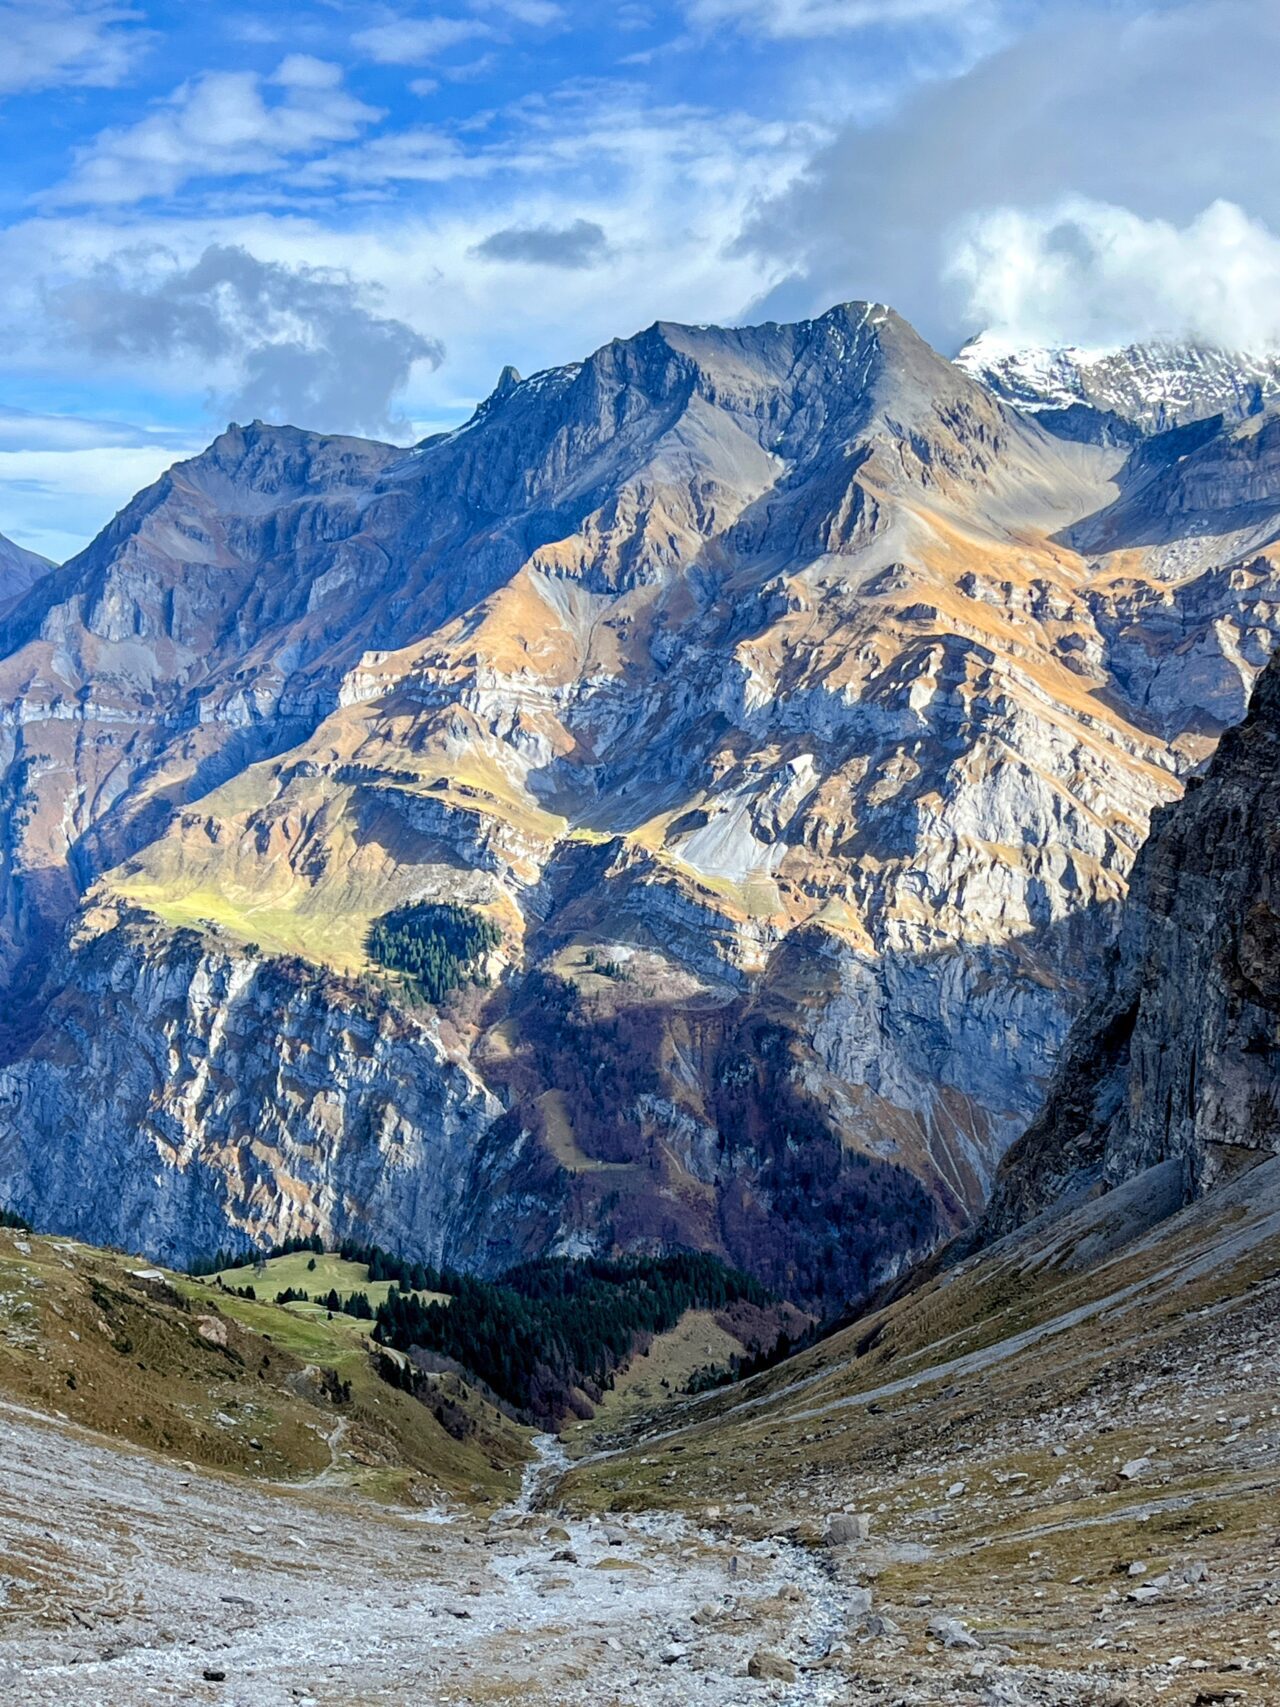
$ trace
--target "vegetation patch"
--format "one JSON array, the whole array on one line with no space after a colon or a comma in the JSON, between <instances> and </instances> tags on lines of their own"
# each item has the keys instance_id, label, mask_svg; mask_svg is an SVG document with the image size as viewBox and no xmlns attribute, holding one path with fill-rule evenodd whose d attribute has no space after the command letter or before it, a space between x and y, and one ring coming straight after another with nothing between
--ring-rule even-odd
<instances>
[{"instance_id":1,"label":"vegetation patch","mask_svg":"<svg viewBox=\"0 0 1280 1707\"><path fill-rule=\"evenodd\" d=\"M466 1369L523 1417L557 1429L568 1417L590 1415L593 1404L612 1386L615 1373L693 1309L722 1309L740 1300L764 1306L771 1298L756 1282L706 1254L686 1254L653 1259L543 1259L512 1269L496 1283L447 1272L431 1277L454 1298L448 1307L393 1288L376 1313L375 1339L403 1352L435 1353Z\"/></svg>"},{"instance_id":2,"label":"vegetation patch","mask_svg":"<svg viewBox=\"0 0 1280 1707\"><path fill-rule=\"evenodd\" d=\"M444 903L416 903L400 907L376 919L369 928L366 946L371 961L404 975L407 993L421 1002L437 1006L451 990L467 982L484 982L480 966L483 956L501 942L500 928L473 909Z\"/></svg>"}]
</instances>

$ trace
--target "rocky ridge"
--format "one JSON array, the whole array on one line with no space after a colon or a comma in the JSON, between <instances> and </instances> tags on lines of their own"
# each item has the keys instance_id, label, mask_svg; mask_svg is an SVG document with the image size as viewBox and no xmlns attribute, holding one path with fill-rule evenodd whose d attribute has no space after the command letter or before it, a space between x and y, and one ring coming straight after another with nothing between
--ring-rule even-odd
<instances>
[{"instance_id":1,"label":"rocky ridge","mask_svg":"<svg viewBox=\"0 0 1280 1707\"><path fill-rule=\"evenodd\" d=\"M1236 351L1172 339L1156 340L1111 350L1088 350L1070 346L1021 346L989 331L970 339L956 356L957 364L1001 398L1024 411L1048 417L1057 428L1083 427L1085 410L1116 425L1127 423L1142 433L1157 432L1219 414L1239 419L1280 394L1280 354Z\"/></svg>"}]
</instances>

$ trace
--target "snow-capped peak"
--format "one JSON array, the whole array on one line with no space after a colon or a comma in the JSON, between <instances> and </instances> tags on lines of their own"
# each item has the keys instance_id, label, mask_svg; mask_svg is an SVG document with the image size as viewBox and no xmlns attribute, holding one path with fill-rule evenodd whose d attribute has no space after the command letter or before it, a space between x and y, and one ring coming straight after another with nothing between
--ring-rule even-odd
<instances>
[{"instance_id":1,"label":"snow-capped peak","mask_svg":"<svg viewBox=\"0 0 1280 1707\"><path fill-rule=\"evenodd\" d=\"M1251 413L1262 401L1280 394L1280 354L1234 351L1172 339L1159 340L1112 349L1087 349L1076 346L1023 346L989 330L968 341L955 359L958 366L1004 400L1027 412L1066 409L1078 404L1126 419L1146 431L1156 431L1220 413L1241 416Z\"/></svg>"}]
</instances>

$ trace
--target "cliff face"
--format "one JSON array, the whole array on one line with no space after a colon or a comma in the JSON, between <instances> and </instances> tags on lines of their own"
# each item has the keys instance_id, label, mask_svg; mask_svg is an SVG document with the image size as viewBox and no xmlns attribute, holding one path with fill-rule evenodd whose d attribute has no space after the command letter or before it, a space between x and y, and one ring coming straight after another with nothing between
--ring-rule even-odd
<instances>
[{"instance_id":1,"label":"cliff face","mask_svg":"<svg viewBox=\"0 0 1280 1707\"><path fill-rule=\"evenodd\" d=\"M76 561L45 577L0 622L0 959L22 976L0 1058L0 1192L43 1224L190 1255L206 1249L220 1202L226 1225L269 1241L306 1224L493 1264L533 1249L705 1243L809 1298L844 1300L978 1212L1006 1146L1036 1110L1068 1026L1107 942L1151 814L1236 716L1280 631L1280 494L1268 418L1198 425L1193 456L1176 432L1137 447L1062 442L945 362L885 307L851 304L816 321L735 331L659 325L584 362L515 381L509 375L472 421L409 451L284 428L235 428L141 496ZM432 1039L386 984L370 1009L369 922L406 900L452 900L481 908L503 931L494 990ZM327 1146L322 1074L347 1069L328 1008L298 1005L282 968L349 995L380 1039L385 1117L419 1138L418 1163L346 1092ZM221 1014L261 1035L244 1086L177 1096L191 1063L225 1046ZM224 972L174 1015L158 1054L150 992L196 979L192 946ZM447 1131L448 1185L409 1186ZM314 1044L318 1076L300 1082L270 1067ZM91 1191L79 1157L129 1191ZM108 962L111 987L138 993L95 1012Z\"/></svg>"},{"instance_id":2,"label":"cliff face","mask_svg":"<svg viewBox=\"0 0 1280 1707\"><path fill-rule=\"evenodd\" d=\"M1245 721L1225 735L1205 775L1191 780L1183 800L1158 812L1134 871L1117 942L1101 992L1073 1028L1044 1110L1005 1159L984 1225L992 1232L1006 1231L1069 1191L1119 1183L1160 1162L1177 1162L1186 1198L1200 1194L1232 1172L1280 1149L1280 660L1260 677Z\"/></svg>"},{"instance_id":3,"label":"cliff face","mask_svg":"<svg viewBox=\"0 0 1280 1707\"><path fill-rule=\"evenodd\" d=\"M224 1246L312 1233L378 1239L434 1263L443 1259L466 1220L470 1160L478 1139L499 1112L495 1101L442 1042L438 1025L392 1009L349 985L295 964L210 952L193 932L161 933L137 918L116 923L71 950L55 975L60 988L36 1044L4 1076L0 1116L6 1128L0 1195L63 1231L183 1263Z\"/></svg>"}]
</instances>

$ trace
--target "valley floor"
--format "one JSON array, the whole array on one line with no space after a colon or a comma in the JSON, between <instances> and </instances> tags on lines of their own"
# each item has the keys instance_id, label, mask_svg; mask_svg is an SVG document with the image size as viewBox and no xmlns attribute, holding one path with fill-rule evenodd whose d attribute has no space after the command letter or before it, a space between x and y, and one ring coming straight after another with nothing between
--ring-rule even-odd
<instances>
[{"instance_id":1,"label":"valley floor","mask_svg":"<svg viewBox=\"0 0 1280 1707\"><path fill-rule=\"evenodd\" d=\"M847 1489L878 1504L869 1541L844 1550L811 1545L822 1507L762 1477L769 1510L740 1499L721 1515L665 1513L404 1513L314 1490L277 1489L182 1468L11 1406L0 1411L0 1699L67 1707L133 1707L146 1702L359 1707L379 1702L455 1707L521 1702L526 1707L734 1707L750 1701L833 1707L864 1702L1115 1707L1280 1700L1280 1568L1274 1415L1242 1426L1236 1411L1275 1394L1274 1337L1243 1345L1231 1335L1234 1362L1253 1365L1229 1392L1216 1380L1152 1396L1143 1423L1153 1440L1194 1425L1212 1438L1213 1475L1199 1456L1193 1475L1083 1507L1042 1512L1038 1473L1021 1482L1012 1464L1033 1461L1022 1420L992 1415L988 1430L949 1453L851 1473ZM1069 1466L1108 1448L1111 1419L1094 1408L1054 1418L1070 1444ZM763 1649L792 1663L794 1676L750 1678L749 1663ZM982 1645L947 1647L937 1616L958 1617ZM964 1481L971 1494L931 1495L939 1475ZM1150 1605L1129 1601L1128 1591L1155 1582ZM1099 1555L1114 1556L1117 1575L1099 1580ZM1128 1576L1130 1555L1151 1561L1144 1576Z\"/></svg>"},{"instance_id":2,"label":"valley floor","mask_svg":"<svg viewBox=\"0 0 1280 1707\"><path fill-rule=\"evenodd\" d=\"M0 1698L48 1707L137 1707L148 1702L263 1707L408 1707L737 1707L755 1702L783 1707L1020 1707L1275 1707L1280 1690L1280 1159L1199 1204L1168 1214L1169 1179L1159 1171L938 1274L883 1310L742 1387L615 1419L612 1441L571 1430L567 1446L542 1441L520 1498L503 1508L481 1487L415 1509L374 1503L343 1473L313 1468L291 1485L178 1463L13 1402L0 1402ZM347 1445L340 1428L329 1439L336 1463Z\"/></svg>"}]
</instances>

